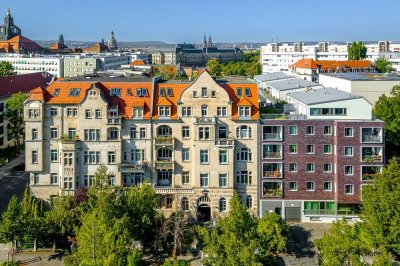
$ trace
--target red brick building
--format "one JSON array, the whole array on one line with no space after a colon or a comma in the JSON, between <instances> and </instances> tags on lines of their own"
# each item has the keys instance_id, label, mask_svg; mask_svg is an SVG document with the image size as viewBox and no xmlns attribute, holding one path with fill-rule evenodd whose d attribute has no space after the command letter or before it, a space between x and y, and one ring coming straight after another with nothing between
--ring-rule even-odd
<instances>
[{"instance_id":1,"label":"red brick building","mask_svg":"<svg viewBox=\"0 0 400 266\"><path fill-rule=\"evenodd\" d=\"M291 115L268 115L260 122L260 184L259 188L260 202L260 215L270 212L275 212L281 215L288 221L329 221L339 216L351 218L357 217L362 198L361 194L363 185L367 185L376 173L381 171L384 163L383 153L384 145L383 138L384 122L372 119L371 112L366 111L359 115L358 110L370 106L363 98L340 92L338 96L333 89L323 89L319 90L291 94L289 98L295 108ZM306 107L308 111L301 111L300 104ZM318 94L324 94L323 100Z\"/></svg>"}]
</instances>

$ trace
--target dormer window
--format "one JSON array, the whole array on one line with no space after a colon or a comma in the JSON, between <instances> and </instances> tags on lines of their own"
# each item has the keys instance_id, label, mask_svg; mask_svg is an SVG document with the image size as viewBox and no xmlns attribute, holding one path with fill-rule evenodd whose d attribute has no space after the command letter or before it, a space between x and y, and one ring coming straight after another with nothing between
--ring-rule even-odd
<instances>
[{"instance_id":1,"label":"dormer window","mask_svg":"<svg viewBox=\"0 0 400 266\"><path fill-rule=\"evenodd\" d=\"M108 116L110 117L114 117L118 116L118 108L111 108L113 109L109 109L108 112Z\"/></svg>"},{"instance_id":2,"label":"dormer window","mask_svg":"<svg viewBox=\"0 0 400 266\"><path fill-rule=\"evenodd\" d=\"M79 96L80 90L80 88L71 88L70 87L68 96Z\"/></svg>"},{"instance_id":3,"label":"dormer window","mask_svg":"<svg viewBox=\"0 0 400 266\"><path fill-rule=\"evenodd\" d=\"M137 88L136 91L136 96L141 97L142 95L142 89L141 88Z\"/></svg>"},{"instance_id":4,"label":"dormer window","mask_svg":"<svg viewBox=\"0 0 400 266\"><path fill-rule=\"evenodd\" d=\"M240 96L238 97L242 96L242 89L243 88L239 87L236 89L237 95L238 96Z\"/></svg>"},{"instance_id":5,"label":"dormer window","mask_svg":"<svg viewBox=\"0 0 400 266\"><path fill-rule=\"evenodd\" d=\"M144 111L143 108L138 107L134 107L133 110L133 119L138 118L142 118L143 116Z\"/></svg>"},{"instance_id":6,"label":"dormer window","mask_svg":"<svg viewBox=\"0 0 400 266\"><path fill-rule=\"evenodd\" d=\"M126 94L128 96L132 96L132 92L130 88L128 88Z\"/></svg>"},{"instance_id":7,"label":"dormer window","mask_svg":"<svg viewBox=\"0 0 400 266\"><path fill-rule=\"evenodd\" d=\"M159 106L159 116L162 117L170 117L171 112L169 111L171 111L171 107L169 106Z\"/></svg>"},{"instance_id":8,"label":"dormer window","mask_svg":"<svg viewBox=\"0 0 400 266\"><path fill-rule=\"evenodd\" d=\"M168 97L172 97L173 95L172 88L167 88L167 93Z\"/></svg>"},{"instance_id":9,"label":"dormer window","mask_svg":"<svg viewBox=\"0 0 400 266\"><path fill-rule=\"evenodd\" d=\"M55 88L53 94L53 96L58 96L59 95L59 91L60 89L59 88Z\"/></svg>"},{"instance_id":10,"label":"dormer window","mask_svg":"<svg viewBox=\"0 0 400 266\"><path fill-rule=\"evenodd\" d=\"M148 95L148 91L147 88L142 88L142 96L147 96Z\"/></svg>"},{"instance_id":11,"label":"dormer window","mask_svg":"<svg viewBox=\"0 0 400 266\"><path fill-rule=\"evenodd\" d=\"M239 109L239 117L250 117L251 113L251 107L249 106L240 106Z\"/></svg>"},{"instance_id":12,"label":"dormer window","mask_svg":"<svg viewBox=\"0 0 400 266\"><path fill-rule=\"evenodd\" d=\"M250 97L251 96L250 89L251 88L245 88L245 96Z\"/></svg>"},{"instance_id":13,"label":"dormer window","mask_svg":"<svg viewBox=\"0 0 400 266\"><path fill-rule=\"evenodd\" d=\"M160 88L160 96L165 97L165 88Z\"/></svg>"},{"instance_id":14,"label":"dormer window","mask_svg":"<svg viewBox=\"0 0 400 266\"><path fill-rule=\"evenodd\" d=\"M205 98L207 97L207 89L208 88L204 87L200 90L202 90L202 97Z\"/></svg>"},{"instance_id":15,"label":"dormer window","mask_svg":"<svg viewBox=\"0 0 400 266\"><path fill-rule=\"evenodd\" d=\"M110 92L110 96L120 96L121 90L120 88L111 88Z\"/></svg>"}]
</instances>

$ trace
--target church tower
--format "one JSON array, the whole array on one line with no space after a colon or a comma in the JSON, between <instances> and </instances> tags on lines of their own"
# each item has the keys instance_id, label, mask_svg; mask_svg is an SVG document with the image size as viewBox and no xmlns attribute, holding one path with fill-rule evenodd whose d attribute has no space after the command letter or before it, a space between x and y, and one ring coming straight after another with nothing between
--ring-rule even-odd
<instances>
[{"instance_id":1,"label":"church tower","mask_svg":"<svg viewBox=\"0 0 400 266\"><path fill-rule=\"evenodd\" d=\"M207 47L212 47L213 46L212 41L211 35L210 34L208 41Z\"/></svg>"},{"instance_id":2,"label":"church tower","mask_svg":"<svg viewBox=\"0 0 400 266\"><path fill-rule=\"evenodd\" d=\"M17 35L21 35L21 29L15 25L14 24L13 18L11 14L10 10L8 7L7 13L4 19L4 24L0 26L0 40L2 41L6 41Z\"/></svg>"},{"instance_id":3,"label":"church tower","mask_svg":"<svg viewBox=\"0 0 400 266\"><path fill-rule=\"evenodd\" d=\"M207 48L207 43L206 36L204 33L203 40L203 49Z\"/></svg>"},{"instance_id":4,"label":"church tower","mask_svg":"<svg viewBox=\"0 0 400 266\"><path fill-rule=\"evenodd\" d=\"M58 39L58 43L61 45L64 45L64 39L63 34L60 34Z\"/></svg>"},{"instance_id":5,"label":"church tower","mask_svg":"<svg viewBox=\"0 0 400 266\"><path fill-rule=\"evenodd\" d=\"M118 45L116 40L114 36L114 32L112 30L111 35L111 36L108 42L108 46L109 50L116 50L118 49Z\"/></svg>"}]
</instances>

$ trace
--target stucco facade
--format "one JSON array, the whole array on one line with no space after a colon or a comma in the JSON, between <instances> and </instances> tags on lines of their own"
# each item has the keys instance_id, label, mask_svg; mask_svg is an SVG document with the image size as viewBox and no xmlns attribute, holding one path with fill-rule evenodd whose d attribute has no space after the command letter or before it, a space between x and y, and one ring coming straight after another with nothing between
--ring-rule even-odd
<instances>
[{"instance_id":1,"label":"stucco facade","mask_svg":"<svg viewBox=\"0 0 400 266\"><path fill-rule=\"evenodd\" d=\"M102 78L87 80L78 78L56 82L47 88L32 91L25 105L26 139L26 169L32 174L30 183L32 194L46 200L59 194L73 194L77 188L90 186L94 180L94 174L101 163L106 164L111 175L111 184L124 186L139 185L146 179L151 181L160 197L160 207L167 214L179 208L190 211L200 219L210 220L229 211L229 200L236 190L252 212L257 213L258 131L258 106L257 87L255 83L247 80L235 81L216 81L205 70L193 83L142 78L138 80L128 78L112 79Z\"/></svg>"}]
</instances>

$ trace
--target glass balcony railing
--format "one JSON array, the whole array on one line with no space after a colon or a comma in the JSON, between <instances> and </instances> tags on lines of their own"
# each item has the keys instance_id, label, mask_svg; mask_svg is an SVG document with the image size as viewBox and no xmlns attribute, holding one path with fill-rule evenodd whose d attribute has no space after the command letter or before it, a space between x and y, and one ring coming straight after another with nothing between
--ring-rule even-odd
<instances>
[{"instance_id":1,"label":"glass balcony railing","mask_svg":"<svg viewBox=\"0 0 400 266\"><path fill-rule=\"evenodd\" d=\"M382 136L380 135L371 135L373 134L364 135L363 133L362 138L362 142L365 143L382 143Z\"/></svg>"}]
</instances>

